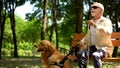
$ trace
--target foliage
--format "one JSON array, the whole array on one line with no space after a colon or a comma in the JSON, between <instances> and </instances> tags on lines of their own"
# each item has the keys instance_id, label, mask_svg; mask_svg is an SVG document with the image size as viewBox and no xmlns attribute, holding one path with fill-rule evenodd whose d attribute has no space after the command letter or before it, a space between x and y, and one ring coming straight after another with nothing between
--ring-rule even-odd
<instances>
[{"instance_id":1,"label":"foliage","mask_svg":"<svg viewBox=\"0 0 120 68\"><path fill-rule=\"evenodd\" d=\"M40 22L38 21L32 20L34 21L28 22L27 22L19 17L17 15L16 18L16 31L18 43L18 52L19 56L32 56L32 52L34 48L33 44L37 41L39 41L39 40L40 36L39 38L40 30L39 32L40 28ZM12 35L11 28L9 20L9 18L7 18L5 26L4 37L3 42L2 55L11 56L13 55L13 51L14 47L13 43L12 39L13 41Z\"/></svg>"},{"instance_id":2,"label":"foliage","mask_svg":"<svg viewBox=\"0 0 120 68\"><path fill-rule=\"evenodd\" d=\"M42 23L41 24L43 13L42 14L43 8L43 4L44 0L23 0L19 0L16 6L16 7L24 4L25 2L26 1L30 1L32 5L33 3L35 8L37 9L32 13L30 13L26 14L26 20L21 19L20 17L16 15L15 17L16 23L16 29L18 49L18 54L21 56L26 56L24 55L31 56L32 54L33 48L34 50L33 44L39 42L40 40L41 29ZM57 12L56 16L57 16L56 20L57 20L58 31L59 43L59 47L63 47L69 49L69 48L71 45L71 40L72 36L75 32L75 27L76 29L75 23L77 22L76 19L76 9L79 7L75 7L74 4L74 0L55 0L57 4L56 5ZM119 9L118 5L120 5L120 0L114 0L116 1L110 0L111 1L103 0L84 0L83 2L84 8L83 25L82 29L82 33L86 33L87 29L87 24L86 22L89 18L90 20L89 13L89 8L92 2L97 1L103 3L105 6L105 11L104 16L108 16L112 21L114 26L114 31L117 31L117 24L120 20L120 14L118 9ZM3 43L3 47L2 49L3 55L5 55L7 54L8 56L13 54L14 45L13 44L12 32L11 30L10 21L8 17L6 20L5 27ZM49 3L47 7L47 14L48 18L47 21L47 25L46 38L49 39L50 33L50 29L51 27L53 22L52 22L51 1L49 1ZM53 31L52 41L54 45L56 42L56 40L55 31Z\"/></svg>"},{"instance_id":3,"label":"foliage","mask_svg":"<svg viewBox=\"0 0 120 68\"><path fill-rule=\"evenodd\" d=\"M33 55L32 50L33 52L34 47L32 43L26 42L22 41L24 42L19 42L18 51L18 55L21 56L32 56Z\"/></svg>"},{"instance_id":4,"label":"foliage","mask_svg":"<svg viewBox=\"0 0 120 68\"><path fill-rule=\"evenodd\" d=\"M19 39L24 41L29 42L35 43L36 40L40 38L39 34L40 36L40 25L39 21L36 21L34 20L30 22L24 22L25 26L23 26L22 30L18 32L19 34ZM18 25L19 25L19 24L18 23Z\"/></svg>"},{"instance_id":5,"label":"foliage","mask_svg":"<svg viewBox=\"0 0 120 68\"><path fill-rule=\"evenodd\" d=\"M117 55L118 56L120 56L120 48L118 48Z\"/></svg>"}]
</instances>

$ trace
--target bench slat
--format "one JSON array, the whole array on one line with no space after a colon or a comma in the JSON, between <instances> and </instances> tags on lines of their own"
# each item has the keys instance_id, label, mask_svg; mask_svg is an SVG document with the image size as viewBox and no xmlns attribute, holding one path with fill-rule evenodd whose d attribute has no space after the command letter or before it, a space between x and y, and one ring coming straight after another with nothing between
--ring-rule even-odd
<instances>
[{"instance_id":1,"label":"bench slat","mask_svg":"<svg viewBox=\"0 0 120 68\"><path fill-rule=\"evenodd\" d=\"M120 40L112 40L113 46L120 46Z\"/></svg>"},{"instance_id":2,"label":"bench slat","mask_svg":"<svg viewBox=\"0 0 120 68\"><path fill-rule=\"evenodd\" d=\"M103 58L102 61L111 62L120 62L120 58L118 57L112 57L110 58Z\"/></svg>"},{"instance_id":3,"label":"bench slat","mask_svg":"<svg viewBox=\"0 0 120 68\"><path fill-rule=\"evenodd\" d=\"M111 37L112 39L113 46L120 46L120 32L113 32ZM72 46L75 46L77 43L78 42L86 35L84 34L75 34L73 35ZM116 39L117 37L117 41Z\"/></svg>"},{"instance_id":4,"label":"bench slat","mask_svg":"<svg viewBox=\"0 0 120 68\"><path fill-rule=\"evenodd\" d=\"M120 38L120 32L113 32L111 36L111 38Z\"/></svg>"}]
</instances>

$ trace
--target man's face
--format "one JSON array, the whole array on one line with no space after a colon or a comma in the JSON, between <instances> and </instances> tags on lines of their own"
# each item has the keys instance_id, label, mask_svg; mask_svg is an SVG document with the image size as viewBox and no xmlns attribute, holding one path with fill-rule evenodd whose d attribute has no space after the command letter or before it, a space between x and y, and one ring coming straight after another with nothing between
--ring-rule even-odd
<instances>
[{"instance_id":1,"label":"man's face","mask_svg":"<svg viewBox=\"0 0 120 68\"><path fill-rule=\"evenodd\" d=\"M93 4L90 9L91 13L91 16L95 17L101 15L102 13L102 9L98 6L96 5L98 4Z\"/></svg>"}]
</instances>

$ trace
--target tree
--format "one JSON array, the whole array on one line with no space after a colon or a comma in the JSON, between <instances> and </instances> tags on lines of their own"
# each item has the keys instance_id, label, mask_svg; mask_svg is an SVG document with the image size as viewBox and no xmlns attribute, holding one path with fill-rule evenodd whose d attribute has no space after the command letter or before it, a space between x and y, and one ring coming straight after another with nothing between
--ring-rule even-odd
<instances>
[{"instance_id":1,"label":"tree","mask_svg":"<svg viewBox=\"0 0 120 68\"><path fill-rule=\"evenodd\" d=\"M83 18L83 0L74 0L74 4L76 8L76 20L75 18L76 22L76 28L75 32L77 33L81 33L82 31Z\"/></svg>"},{"instance_id":2,"label":"tree","mask_svg":"<svg viewBox=\"0 0 120 68\"><path fill-rule=\"evenodd\" d=\"M47 10L48 0L44 0L43 13L42 21L41 34L41 40L44 40L45 38L46 26L47 19L47 15L46 10Z\"/></svg>"},{"instance_id":3,"label":"tree","mask_svg":"<svg viewBox=\"0 0 120 68\"><path fill-rule=\"evenodd\" d=\"M9 14L8 12L9 15L11 26L13 36L14 48L14 57L18 57L17 46L17 41L15 27L16 26L14 14L16 6L16 4L17 0L13 0L8 2L9 8L11 10L8 10Z\"/></svg>"},{"instance_id":4,"label":"tree","mask_svg":"<svg viewBox=\"0 0 120 68\"><path fill-rule=\"evenodd\" d=\"M2 46L3 35L5 22L6 18L6 12L2 9L5 8L4 5L4 0L0 0L0 60L1 58Z\"/></svg>"},{"instance_id":5,"label":"tree","mask_svg":"<svg viewBox=\"0 0 120 68\"><path fill-rule=\"evenodd\" d=\"M52 13L52 24L50 30L50 42L52 39L53 31L55 28L56 40L56 46L57 50L59 46L58 42L59 44L58 40L59 42L58 37L58 31L57 18L57 7L58 9L57 4L58 3L57 0L51 0L51 4L52 10L51 9Z\"/></svg>"},{"instance_id":6,"label":"tree","mask_svg":"<svg viewBox=\"0 0 120 68\"><path fill-rule=\"evenodd\" d=\"M15 14L14 16L16 7L21 5L25 3L27 1L23 0L22 1L12 0L8 0L6 4L5 3L7 11L7 12L10 19L11 27L13 36L14 48L14 57L18 58L16 57L18 57L17 44L16 32L15 27L16 26L15 19Z\"/></svg>"},{"instance_id":7,"label":"tree","mask_svg":"<svg viewBox=\"0 0 120 68\"><path fill-rule=\"evenodd\" d=\"M15 29L15 21L14 12L16 7L21 5L26 2L24 1L26 0L19 1L19 2L16 0L0 0L0 5L1 5L0 9L1 21L0 19L1 25L1 31L0 29L1 33L0 40L1 38L0 43L1 41L0 46L0 57L1 57L2 43L3 38L3 34L4 30L5 20L7 16L7 14L10 19L12 32L13 36L14 48L14 57L18 57L17 52L17 41Z\"/></svg>"}]
</instances>

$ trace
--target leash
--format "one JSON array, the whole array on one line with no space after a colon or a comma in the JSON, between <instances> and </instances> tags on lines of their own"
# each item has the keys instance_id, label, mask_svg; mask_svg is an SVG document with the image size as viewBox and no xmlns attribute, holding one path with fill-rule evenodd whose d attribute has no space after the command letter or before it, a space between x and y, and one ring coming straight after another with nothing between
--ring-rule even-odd
<instances>
[{"instance_id":1,"label":"leash","mask_svg":"<svg viewBox=\"0 0 120 68\"><path fill-rule=\"evenodd\" d=\"M55 62L54 62L49 65L56 65L60 67L61 68L63 68L64 64L63 62L63 64Z\"/></svg>"}]
</instances>

